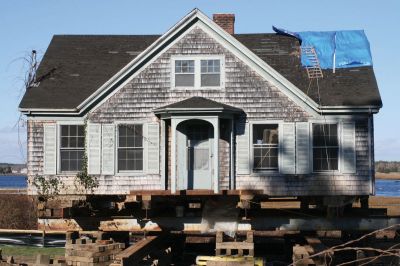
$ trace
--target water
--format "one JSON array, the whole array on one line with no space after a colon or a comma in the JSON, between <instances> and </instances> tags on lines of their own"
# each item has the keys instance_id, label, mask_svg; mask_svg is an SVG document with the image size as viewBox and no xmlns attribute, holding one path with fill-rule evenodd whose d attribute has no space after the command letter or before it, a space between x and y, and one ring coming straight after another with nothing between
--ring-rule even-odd
<instances>
[{"instance_id":1,"label":"water","mask_svg":"<svg viewBox=\"0 0 400 266\"><path fill-rule=\"evenodd\" d=\"M16 176L10 175L0 175L0 188L25 188L27 187L27 183L26 176L20 175L21 176L14 175Z\"/></svg>"},{"instance_id":2,"label":"water","mask_svg":"<svg viewBox=\"0 0 400 266\"><path fill-rule=\"evenodd\" d=\"M37 247L43 246L43 237L39 234L22 234L4 233L0 233L0 245L10 245L14 246L18 245L31 246L39 246ZM64 247L66 242L65 239L65 234L53 234L51 235L47 234L45 238L45 247Z\"/></svg>"},{"instance_id":3,"label":"water","mask_svg":"<svg viewBox=\"0 0 400 266\"><path fill-rule=\"evenodd\" d=\"M376 195L379 196L389 196L400 197L400 180L393 180L377 179L376 182Z\"/></svg>"}]
</instances>

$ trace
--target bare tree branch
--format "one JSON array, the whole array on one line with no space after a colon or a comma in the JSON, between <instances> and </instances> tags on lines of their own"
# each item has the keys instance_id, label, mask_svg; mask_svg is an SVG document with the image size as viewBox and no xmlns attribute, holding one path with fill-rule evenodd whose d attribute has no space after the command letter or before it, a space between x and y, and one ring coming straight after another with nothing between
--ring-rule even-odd
<instances>
[{"instance_id":1,"label":"bare tree branch","mask_svg":"<svg viewBox=\"0 0 400 266\"><path fill-rule=\"evenodd\" d=\"M400 244L397 244L393 246L387 250L378 249L366 247L347 247L347 246L358 242L377 233L391 229L393 229L400 228L400 224L396 224L391 226L374 231L364 235L358 238L339 245L331 247L327 249L312 255L306 258L296 260L288 266L293 266L297 264L299 262L305 259L309 259L321 256L325 256L327 253L329 257L331 253L333 255L335 251L356 250L365 250L377 252L380 252L380 255L391 256L395 256L400 258L399 249L393 249L393 247L400 245ZM375 257L371 257L369 259L373 258ZM345 265L347 264L342 264Z\"/></svg>"}]
</instances>

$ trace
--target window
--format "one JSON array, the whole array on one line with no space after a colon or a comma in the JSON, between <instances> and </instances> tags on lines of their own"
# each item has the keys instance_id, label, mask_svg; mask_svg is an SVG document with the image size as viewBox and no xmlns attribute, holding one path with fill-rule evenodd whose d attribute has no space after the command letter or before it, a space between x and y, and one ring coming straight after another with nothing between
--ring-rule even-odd
<instances>
[{"instance_id":1,"label":"window","mask_svg":"<svg viewBox=\"0 0 400 266\"><path fill-rule=\"evenodd\" d=\"M220 86L220 60L201 60L201 87L214 86Z\"/></svg>"},{"instance_id":2,"label":"window","mask_svg":"<svg viewBox=\"0 0 400 266\"><path fill-rule=\"evenodd\" d=\"M279 140L278 133L278 124L254 124L253 127L253 156L254 160L253 170L278 170L278 144Z\"/></svg>"},{"instance_id":3,"label":"window","mask_svg":"<svg viewBox=\"0 0 400 266\"><path fill-rule=\"evenodd\" d=\"M194 64L194 60L176 60L175 63L175 87L194 87L195 78L195 74L194 69L195 69Z\"/></svg>"},{"instance_id":4,"label":"window","mask_svg":"<svg viewBox=\"0 0 400 266\"><path fill-rule=\"evenodd\" d=\"M85 141L84 126L82 125L61 125L60 144L60 168L62 172L71 171L81 171L83 166L84 150Z\"/></svg>"},{"instance_id":5,"label":"window","mask_svg":"<svg viewBox=\"0 0 400 266\"><path fill-rule=\"evenodd\" d=\"M323 171L338 170L338 157L339 153L338 138L338 129L337 124L313 124L313 170L317 172L319 171Z\"/></svg>"},{"instance_id":6,"label":"window","mask_svg":"<svg viewBox=\"0 0 400 266\"><path fill-rule=\"evenodd\" d=\"M135 124L137 125L119 125L118 130L118 171L139 171L143 170L143 129L142 125Z\"/></svg>"},{"instance_id":7,"label":"window","mask_svg":"<svg viewBox=\"0 0 400 266\"><path fill-rule=\"evenodd\" d=\"M180 56L177 58L172 60L173 64L172 72L173 76L172 81L172 85L174 88L187 89L218 89L222 87L224 82L223 80L224 78L223 69L223 63L222 56Z\"/></svg>"}]
</instances>

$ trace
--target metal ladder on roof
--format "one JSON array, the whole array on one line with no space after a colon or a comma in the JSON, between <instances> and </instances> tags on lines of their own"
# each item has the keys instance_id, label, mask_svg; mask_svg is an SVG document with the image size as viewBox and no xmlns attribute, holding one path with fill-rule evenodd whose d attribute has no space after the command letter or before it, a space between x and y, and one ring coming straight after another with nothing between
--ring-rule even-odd
<instances>
[{"instance_id":1,"label":"metal ladder on roof","mask_svg":"<svg viewBox=\"0 0 400 266\"><path fill-rule=\"evenodd\" d=\"M306 56L307 59L310 64L310 66L306 66L306 68L309 79L314 79L323 78L323 74L319 63L318 57L313 46L304 46L306 47L301 47L301 51L302 55Z\"/></svg>"}]
</instances>

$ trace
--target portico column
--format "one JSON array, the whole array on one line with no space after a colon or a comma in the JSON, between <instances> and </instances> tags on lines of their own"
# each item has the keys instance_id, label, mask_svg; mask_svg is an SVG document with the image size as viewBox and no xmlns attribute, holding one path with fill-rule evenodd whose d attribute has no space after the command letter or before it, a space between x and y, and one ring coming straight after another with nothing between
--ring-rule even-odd
<instances>
[{"instance_id":1,"label":"portico column","mask_svg":"<svg viewBox=\"0 0 400 266\"><path fill-rule=\"evenodd\" d=\"M171 133L172 137L171 142L171 193L176 193L176 148L176 127L177 123L176 119L172 118L171 119Z\"/></svg>"},{"instance_id":2,"label":"portico column","mask_svg":"<svg viewBox=\"0 0 400 266\"><path fill-rule=\"evenodd\" d=\"M214 159L213 157L214 165L213 163L214 167L213 171L214 173L213 177L214 185L214 193L218 193L219 191L219 123L220 125L218 116L217 118L213 119L214 135Z\"/></svg>"}]
</instances>

